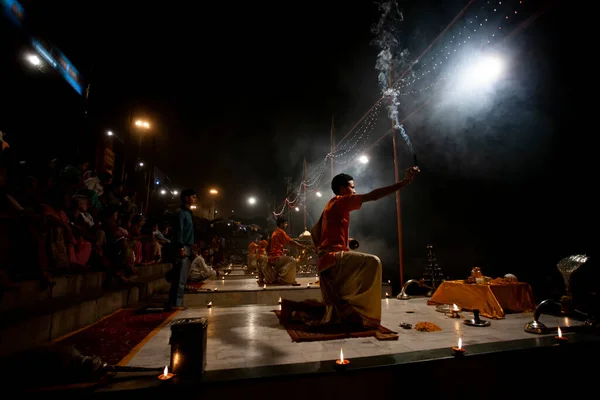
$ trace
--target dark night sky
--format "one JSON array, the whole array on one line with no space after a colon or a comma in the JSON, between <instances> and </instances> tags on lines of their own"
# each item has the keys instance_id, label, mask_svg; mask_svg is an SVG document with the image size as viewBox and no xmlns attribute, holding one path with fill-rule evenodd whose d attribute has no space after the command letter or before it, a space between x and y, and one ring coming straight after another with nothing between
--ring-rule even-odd
<instances>
[{"instance_id":1,"label":"dark night sky","mask_svg":"<svg viewBox=\"0 0 600 400\"><path fill-rule=\"evenodd\" d=\"M284 176L299 178L303 153L308 153L309 162L321 161L328 143L331 115L335 115L338 140L380 96L374 65L378 49L371 45L371 25L378 20L378 10L371 1L283 2L217 2L176 3L73 1L37 2L23 1L33 25L55 42L91 82L90 116L96 129L124 129L130 110L159 123L154 131L160 155L159 164L178 184L204 188L217 184L229 196L239 198L272 190L282 200ZM503 273L510 264L528 277L532 265L552 269L559 258L578 252L593 252L591 236L585 232L592 220L591 194L585 194L591 185L591 148L581 84L578 80L581 64L572 62L566 50L582 39L586 28L577 9L556 6L520 33L512 43L516 61L510 74L512 85L523 88L520 95L503 101L503 114L491 109L484 121L474 120L458 128L433 119L435 109L424 109L426 117L406 123L410 133L428 133L412 137L424 170L421 187L407 197L405 223L413 235L404 233L410 259L423 255L425 243L434 240L449 253L468 253L461 269L470 268L474 262L488 262ZM20 64L14 79L1 78L14 101L9 107L14 115L30 115L34 103L45 112L44 131L56 131L56 125L79 111L73 92L63 81L51 84L32 77ZM403 40L414 55L420 53L468 1L421 0L404 2ZM381 204L380 221L365 222L372 214L364 213L365 233L391 237L386 246L395 246L394 199ZM468 135L487 130L506 132L506 138L490 137L478 148L475 140L456 142L443 136L461 132ZM375 148L384 161L374 164L382 170L374 174L382 182L392 183L391 149ZM41 132L40 119L20 120L20 130ZM18 45L1 56L5 72ZM18 126L7 112L1 129ZM402 167L410 165L410 156L403 152ZM9 143L24 143L24 136L9 138ZM534 9L548 1L528 1ZM27 93L34 93L42 100L32 101ZM527 109L533 122L524 123ZM410 109L413 105L409 99L402 106ZM498 151L504 140L511 145Z\"/></svg>"}]
</instances>

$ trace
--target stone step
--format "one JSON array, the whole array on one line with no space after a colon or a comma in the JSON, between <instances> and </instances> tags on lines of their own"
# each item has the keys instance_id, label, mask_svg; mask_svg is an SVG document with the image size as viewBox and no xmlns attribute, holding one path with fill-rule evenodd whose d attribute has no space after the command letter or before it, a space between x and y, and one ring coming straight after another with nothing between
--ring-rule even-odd
<instances>
[{"instance_id":1,"label":"stone step","mask_svg":"<svg viewBox=\"0 0 600 400\"><path fill-rule=\"evenodd\" d=\"M20 292L18 297L10 299L10 303L4 303L5 297L0 302L3 308L0 312L0 356L49 342L95 322L101 318L121 308L136 307L150 298L158 291L167 290L169 285L166 281L164 272L160 272L153 275L136 277L121 288L107 291L100 285L92 285L94 276L89 274L57 279L57 284L54 288L39 292L39 282L23 282L20 287L27 290ZM159 270L158 266L153 266L154 273ZM161 268L171 268L169 264ZM28 293L31 299L26 299Z\"/></svg>"},{"instance_id":2,"label":"stone step","mask_svg":"<svg viewBox=\"0 0 600 400\"><path fill-rule=\"evenodd\" d=\"M245 288L235 288L228 289L227 282L209 281L204 287L204 291L186 293L184 299L184 307L206 307L210 301L214 307L231 307L256 304L257 305L277 305L279 298L283 298L295 301L300 301L312 299L322 300L320 287L312 282L315 279L307 278L297 278L301 286L275 286L269 285L266 289L256 286ZM382 298L386 298L386 291L391 296L392 286L387 283L382 283Z\"/></svg>"},{"instance_id":3,"label":"stone step","mask_svg":"<svg viewBox=\"0 0 600 400\"><path fill-rule=\"evenodd\" d=\"M121 308L127 307L139 302L139 289L135 285L129 288L107 292L103 291L90 292L76 296L65 296L58 298L47 299L35 308L27 309L15 309L2 314L0 325L0 355L5 355L16 351L25 350L34 346L46 343L93 323L105 316Z\"/></svg>"},{"instance_id":4,"label":"stone step","mask_svg":"<svg viewBox=\"0 0 600 400\"><path fill-rule=\"evenodd\" d=\"M87 273L56 277L53 279L55 283L53 286L42 290L39 281L35 280L24 281L17 284L19 290L5 293L3 298L0 301L0 313L13 309L17 309L27 308L39 303L50 299L54 299L66 296L77 296L84 293L101 291L102 289L105 276L103 272L87 272Z\"/></svg>"},{"instance_id":5,"label":"stone step","mask_svg":"<svg viewBox=\"0 0 600 400\"><path fill-rule=\"evenodd\" d=\"M138 271L137 275L140 277L145 277L152 276L160 274L166 274L171 268L171 264L160 263L160 264L142 265L137 267Z\"/></svg>"}]
</instances>

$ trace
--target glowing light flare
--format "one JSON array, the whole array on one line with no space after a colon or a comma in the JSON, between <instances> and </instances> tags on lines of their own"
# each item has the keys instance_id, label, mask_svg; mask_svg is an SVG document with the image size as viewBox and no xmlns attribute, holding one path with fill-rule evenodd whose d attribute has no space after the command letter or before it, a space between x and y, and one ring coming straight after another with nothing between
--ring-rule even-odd
<instances>
[{"instance_id":1,"label":"glowing light flare","mask_svg":"<svg viewBox=\"0 0 600 400\"><path fill-rule=\"evenodd\" d=\"M251 206L252 205L256 204L256 199L255 197L252 197L248 198L248 202Z\"/></svg>"},{"instance_id":2,"label":"glowing light flare","mask_svg":"<svg viewBox=\"0 0 600 400\"><path fill-rule=\"evenodd\" d=\"M35 66L40 66L41 64L41 60L38 56L34 54L29 54L31 55L26 56L27 61L31 64Z\"/></svg>"},{"instance_id":3,"label":"glowing light flare","mask_svg":"<svg viewBox=\"0 0 600 400\"><path fill-rule=\"evenodd\" d=\"M367 156L363 155L358 158L358 161L363 164L367 164L369 162L369 158Z\"/></svg>"},{"instance_id":4,"label":"glowing light flare","mask_svg":"<svg viewBox=\"0 0 600 400\"><path fill-rule=\"evenodd\" d=\"M473 63L471 67L466 70L463 79L463 84L468 87L485 86L497 81L504 71L504 62L497 56L486 56Z\"/></svg>"}]
</instances>

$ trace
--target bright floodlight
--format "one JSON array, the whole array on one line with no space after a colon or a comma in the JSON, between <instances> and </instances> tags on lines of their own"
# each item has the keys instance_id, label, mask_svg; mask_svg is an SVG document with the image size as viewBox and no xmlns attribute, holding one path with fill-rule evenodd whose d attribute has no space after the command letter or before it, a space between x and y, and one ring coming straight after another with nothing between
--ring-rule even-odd
<instances>
[{"instance_id":1,"label":"bright floodlight","mask_svg":"<svg viewBox=\"0 0 600 400\"><path fill-rule=\"evenodd\" d=\"M359 162L363 164L369 163L367 162L369 161L368 157L363 155L359 157Z\"/></svg>"},{"instance_id":2,"label":"bright floodlight","mask_svg":"<svg viewBox=\"0 0 600 400\"><path fill-rule=\"evenodd\" d=\"M166 190L161 190L160 194L161 193L163 195L167 194L166 193Z\"/></svg>"},{"instance_id":3,"label":"bright floodlight","mask_svg":"<svg viewBox=\"0 0 600 400\"><path fill-rule=\"evenodd\" d=\"M465 84L469 86L481 86L492 83L499 78L503 71L503 62L498 56L485 56L474 62L471 68L467 70L467 74L464 78Z\"/></svg>"},{"instance_id":4,"label":"bright floodlight","mask_svg":"<svg viewBox=\"0 0 600 400\"><path fill-rule=\"evenodd\" d=\"M173 192L174 195L177 195L178 193L177 189L176 191L175 189Z\"/></svg>"},{"instance_id":5,"label":"bright floodlight","mask_svg":"<svg viewBox=\"0 0 600 400\"><path fill-rule=\"evenodd\" d=\"M144 165L143 161L142 163L141 161L139 164L140 167L143 167Z\"/></svg>"},{"instance_id":6,"label":"bright floodlight","mask_svg":"<svg viewBox=\"0 0 600 400\"><path fill-rule=\"evenodd\" d=\"M218 194L218 191L216 189L212 189L208 192L211 194Z\"/></svg>"},{"instance_id":7,"label":"bright floodlight","mask_svg":"<svg viewBox=\"0 0 600 400\"><path fill-rule=\"evenodd\" d=\"M256 203L256 199L254 197L250 197L248 200L248 202L250 205L254 205Z\"/></svg>"},{"instance_id":8,"label":"bright floodlight","mask_svg":"<svg viewBox=\"0 0 600 400\"><path fill-rule=\"evenodd\" d=\"M111 131L107 131L107 135L110 136L114 135L113 134L113 132Z\"/></svg>"},{"instance_id":9,"label":"bright floodlight","mask_svg":"<svg viewBox=\"0 0 600 400\"><path fill-rule=\"evenodd\" d=\"M318 197L322 197L322 194L320 192L316 192L316 196Z\"/></svg>"},{"instance_id":10,"label":"bright floodlight","mask_svg":"<svg viewBox=\"0 0 600 400\"><path fill-rule=\"evenodd\" d=\"M32 65L37 66L41 65L41 61L39 57L37 55L33 54L29 55L26 58Z\"/></svg>"},{"instance_id":11,"label":"bright floodlight","mask_svg":"<svg viewBox=\"0 0 600 400\"><path fill-rule=\"evenodd\" d=\"M299 211L301 210L297 207L295 207L295 211Z\"/></svg>"}]
</instances>

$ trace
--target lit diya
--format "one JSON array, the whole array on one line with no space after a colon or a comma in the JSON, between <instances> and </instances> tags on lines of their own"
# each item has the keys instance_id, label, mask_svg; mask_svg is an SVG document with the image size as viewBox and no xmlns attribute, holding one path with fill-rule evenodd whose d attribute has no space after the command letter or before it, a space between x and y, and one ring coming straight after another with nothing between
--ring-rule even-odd
<instances>
[{"instance_id":1,"label":"lit diya","mask_svg":"<svg viewBox=\"0 0 600 400\"><path fill-rule=\"evenodd\" d=\"M452 347L453 353L455 356L459 356L463 355L466 351L462 346L462 339L460 338L459 337L457 346Z\"/></svg>"},{"instance_id":2,"label":"lit diya","mask_svg":"<svg viewBox=\"0 0 600 400\"><path fill-rule=\"evenodd\" d=\"M567 343L568 339L567 337L563 336L560 327L558 327L557 331L557 335L553 337L557 342L558 344L562 344Z\"/></svg>"},{"instance_id":3,"label":"lit diya","mask_svg":"<svg viewBox=\"0 0 600 400\"><path fill-rule=\"evenodd\" d=\"M344 349L340 348L340 359L336 360L336 367L339 368L345 368L350 362L349 360L345 359L344 358L343 350Z\"/></svg>"},{"instance_id":4,"label":"lit diya","mask_svg":"<svg viewBox=\"0 0 600 400\"><path fill-rule=\"evenodd\" d=\"M171 379L174 375L173 373L169 373L168 370L168 366L165 366L163 373L164 374L159 375L158 378L160 380L165 381Z\"/></svg>"}]
</instances>

